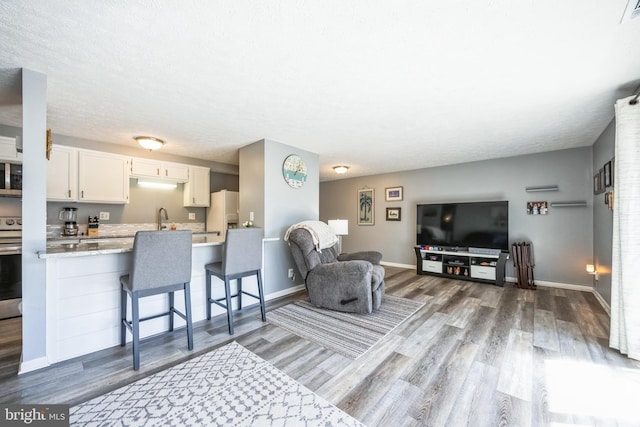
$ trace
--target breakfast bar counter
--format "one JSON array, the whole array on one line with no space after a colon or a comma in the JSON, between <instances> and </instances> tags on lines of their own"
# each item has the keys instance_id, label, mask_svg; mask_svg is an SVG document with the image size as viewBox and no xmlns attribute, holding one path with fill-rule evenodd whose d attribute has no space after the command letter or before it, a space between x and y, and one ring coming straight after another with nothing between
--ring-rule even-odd
<instances>
[{"instance_id":1,"label":"breakfast bar counter","mask_svg":"<svg viewBox=\"0 0 640 427\"><path fill-rule=\"evenodd\" d=\"M48 242L46 251L37 253L39 258L62 258L91 256L132 252L134 237L98 238L93 239L82 237L83 238L54 240ZM224 243L224 239L216 233L208 233L204 234L192 234L193 248L200 247L220 245Z\"/></svg>"},{"instance_id":2,"label":"breakfast bar counter","mask_svg":"<svg viewBox=\"0 0 640 427\"><path fill-rule=\"evenodd\" d=\"M131 271L133 237L128 238L84 240L72 242L49 242L47 250L37 255L46 261L46 343L47 363L51 364L120 344L120 296L121 290L120 277ZM192 318L194 322L206 320L205 264L222 260L223 239L213 234L193 234L191 289ZM142 298L140 308L141 316L151 316L167 311L168 294ZM169 317L160 317L141 324L141 339L167 330ZM224 283L214 278L211 295L215 298L224 297ZM247 277L243 282L243 288L250 292L257 292L257 282ZM184 301L179 291L175 298L177 310L184 310ZM211 312L215 316L226 312L214 304ZM176 315L175 324L177 329L185 325L184 321ZM142 345L142 358L146 348ZM127 342L132 339L128 333ZM175 257L183 256L176 252ZM179 335L185 331L176 331Z\"/></svg>"}]
</instances>

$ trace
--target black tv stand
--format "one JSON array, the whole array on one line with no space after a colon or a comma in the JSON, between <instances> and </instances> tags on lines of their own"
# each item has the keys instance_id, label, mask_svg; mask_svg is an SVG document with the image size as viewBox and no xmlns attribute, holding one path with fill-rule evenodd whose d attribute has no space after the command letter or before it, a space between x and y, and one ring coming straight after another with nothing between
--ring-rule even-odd
<instances>
[{"instance_id":1,"label":"black tv stand","mask_svg":"<svg viewBox=\"0 0 640 427\"><path fill-rule=\"evenodd\" d=\"M444 250L424 249L419 245L414 247L417 261L417 274L430 274L458 279L490 283L499 286L504 286L505 269L505 265L508 254L503 252L496 254L483 254L473 253L451 249Z\"/></svg>"}]
</instances>

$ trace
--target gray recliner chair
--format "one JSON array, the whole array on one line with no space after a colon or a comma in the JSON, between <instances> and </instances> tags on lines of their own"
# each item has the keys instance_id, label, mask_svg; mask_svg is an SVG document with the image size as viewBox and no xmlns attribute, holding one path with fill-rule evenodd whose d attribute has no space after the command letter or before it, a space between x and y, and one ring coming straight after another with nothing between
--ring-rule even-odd
<instances>
[{"instance_id":1,"label":"gray recliner chair","mask_svg":"<svg viewBox=\"0 0 640 427\"><path fill-rule=\"evenodd\" d=\"M288 237L288 242L297 267L304 279L311 303L316 306L344 312L365 313L370 313L380 307L384 294L384 269L380 264L383 255L378 252L372 251L357 252L339 255L335 245L319 251L308 229L298 228L290 231Z\"/></svg>"}]
</instances>

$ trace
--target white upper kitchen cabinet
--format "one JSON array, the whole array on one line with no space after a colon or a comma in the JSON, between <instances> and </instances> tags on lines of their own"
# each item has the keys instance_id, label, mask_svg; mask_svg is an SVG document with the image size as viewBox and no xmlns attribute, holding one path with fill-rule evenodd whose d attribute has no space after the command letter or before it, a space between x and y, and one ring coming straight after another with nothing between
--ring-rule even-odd
<instances>
[{"instance_id":1,"label":"white upper kitchen cabinet","mask_svg":"<svg viewBox=\"0 0 640 427\"><path fill-rule=\"evenodd\" d=\"M168 178L177 180L179 182L188 182L190 175L190 169L187 165L174 163L163 162L163 166L164 178Z\"/></svg>"},{"instance_id":2,"label":"white upper kitchen cabinet","mask_svg":"<svg viewBox=\"0 0 640 427\"><path fill-rule=\"evenodd\" d=\"M189 167L186 165L177 163L165 162L154 160L138 158L133 158L131 165L131 177L138 178L157 178L170 180L176 182L187 182L189 179Z\"/></svg>"},{"instance_id":3,"label":"white upper kitchen cabinet","mask_svg":"<svg viewBox=\"0 0 640 427\"><path fill-rule=\"evenodd\" d=\"M101 203L124 204L129 203L129 190L130 158L118 155L108 153L86 150L78 150L78 174L79 188L78 201L83 202Z\"/></svg>"},{"instance_id":4,"label":"white upper kitchen cabinet","mask_svg":"<svg viewBox=\"0 0 640 427\"><path fill-rule=\"evenodd\" d=\"M78 167L77 162L78 154L78 150L74 148L54 145L50 153L50 158L47 163L47 200L52 201L78 201L78 180L77 175Z\"/></svg>"},{"instance_id":5,"label":"white upper kitchen cabinet","mask_svg":"<svg viewBox=\"0 0 640 427\"><path fill-rule=\"evenodd\" d=\"M193 166L189 166L189 180L184 185L184 200L183 205L186 207L210 207L210 169L206 167Z\"/></svg>"},{"instance_id":6,"label":"white upper kitchen cabinet","mask_svg":"<svg viewBox=\"0 0 640 427\"><path fill-rule=\"evenodd\" d=\"M18 150L17 143L17 139L10 137L0 136L0 159L12 162L22 162L22 154L21 150Z\"/></svg>"}]
</instances>

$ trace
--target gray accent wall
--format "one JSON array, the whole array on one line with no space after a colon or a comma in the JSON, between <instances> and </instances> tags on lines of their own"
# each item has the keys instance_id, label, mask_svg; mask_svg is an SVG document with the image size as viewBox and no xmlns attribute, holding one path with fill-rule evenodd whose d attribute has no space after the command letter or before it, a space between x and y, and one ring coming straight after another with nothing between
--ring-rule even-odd
<instances>
[{"instance_id":1,"label":"gray accent wall","mask_svg":"<svg viewBox=\"0 0 640 427\"><path fill-rule=\"evenodd\" d=\"M592 162L591 147L573 149L439 167L324 182L320 184L320 220L325 221L332 219L349 219L349 234L343 237L343 251L377 250L383 253L383 262L409 266L417 265L413 247L416 243L416 205L422 203L461 202L503 200L509 200L509 230L510 242L526 240L533 243L536 264L534 273L536 280L562 284L592 286L592 278L585 271L585 265L591 261L593 248L591 231L593 227L592 200ZM373 225L357 225L357 191L364 188L374 188L375 217ZM567 208L550 207L548 215L526 215L527 201L587 201L588 206ZM403 186L403 200L399 202L385 202L385 188ZM525 187L559 185L559 192L526 193ZM401 207L401 221L385 221L386 207ZM507 262L507 277L515 277L512 264Z\"/></svg>"},{"instance_id":2,"label":"gray accent wall","mask_svg":"<svg viewBox=\"0 0 640 427\"><path fill-rule=\"evenodd\" d=\"M262 140L240 149L240 223L249 219L249 212L254 211L254 225L265 229L265 238L276 238L280 240L266 242L264 257L264 284L266 294L282 291L304 282L296 270L296 280L288 279L287 270L295 267L288 245L284 240L284 234L291 224L306 220L319 218L319 155L271 140ZM290 188L283 178L282 167L285 158L291 154L297 154L305 160L307 167L307 183L300 188Z\"/></svg>"},{"instance_id":3,"label":"gray accent wall","mask_svg":"<svg viewBox=\"0 0 640 427\"><path fill-rule=\"evenodd\" d=\"M593 278L595 289L610 307L611 303L611 277L612 255L613 217L613 212L604 204L604 193L593 195L593 215L594 219L593 234L593 263L599 273L599 277L597 281ZM614 157L615 149L615 118L603 132L596 141L593 147L593 157L592 174L595 174L603 165ZM614 188L615 186L615 175L614 177Z\"/></svg>"}]
</instances>

